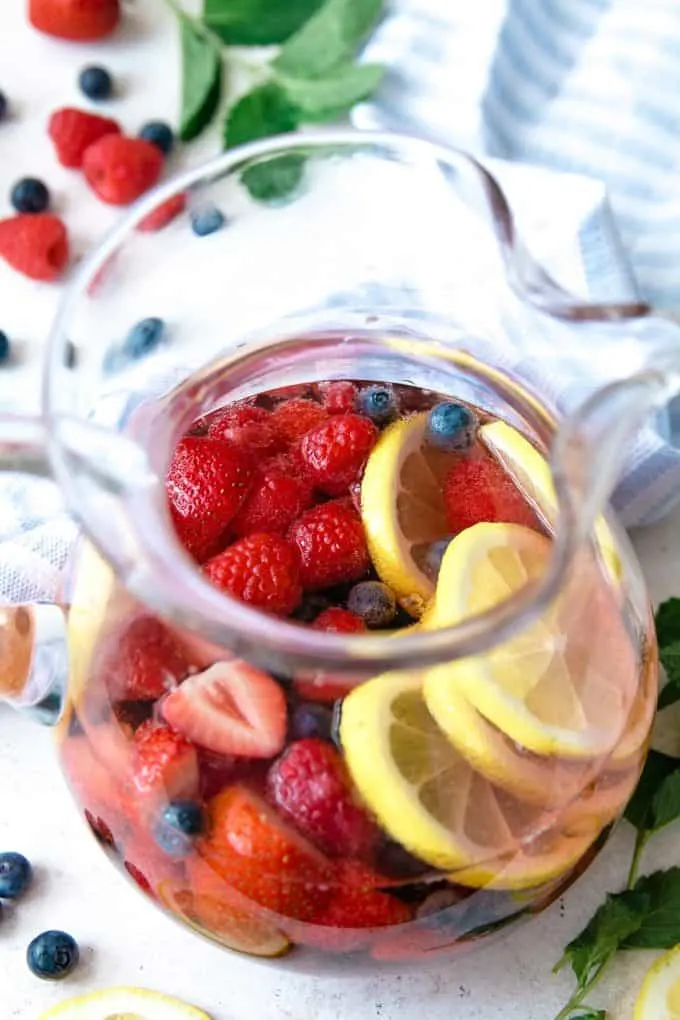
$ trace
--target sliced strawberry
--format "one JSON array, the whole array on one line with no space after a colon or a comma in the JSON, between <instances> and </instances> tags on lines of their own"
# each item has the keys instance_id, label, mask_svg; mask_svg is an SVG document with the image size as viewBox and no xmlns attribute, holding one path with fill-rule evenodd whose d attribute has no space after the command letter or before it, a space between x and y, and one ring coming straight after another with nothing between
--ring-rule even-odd
<instances>
[{"instance_id":1,"label":"sliced strawberry","mask_svg":"<svg viewBox=\"0 0 680 1020\"><path fill-rule=\"evenodd\" d=\"M287 719L286 701L281 687L267 674L239 660L217 663L203 672L190 678L168 696L162 708L164 718L174 729L196 744L222 755L239 755L251 758L269 758L279 753L285 742Z\"/></svg>"},{"instance_id":2,"label":"sliced strawberry","mask_svg":"<svg viewBox=\"0 0 680 1020\"><path fill-rule=\"evenodd\" d=\"M154 801L192 800L197 796L199 784L198 765L196 751L190 742L167 726L149 719L135 732L132 765L132 788L136 794Z\"/></svg>"}]
</instances>

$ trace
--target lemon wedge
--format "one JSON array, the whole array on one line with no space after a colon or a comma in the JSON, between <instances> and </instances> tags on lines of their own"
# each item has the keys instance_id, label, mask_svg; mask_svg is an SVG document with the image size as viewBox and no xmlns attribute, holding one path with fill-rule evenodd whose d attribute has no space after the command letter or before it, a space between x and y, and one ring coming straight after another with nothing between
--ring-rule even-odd
<instances>
[{"instance_id":1,"label":"lemon wedge","mask_svg":"<svg viewBox=\"0 0 680 1020\"><path fill-rule=\"evenodd\" d=\"M424 442L429 413L422 412L393 423L381 435L368 460L361 485L361 513L372 561L381 579L393 589L401 606L411 615L418 618L434 592L434 582L426 568L426 554L431 544L449 535L442 493L446 476L453 462L452 454L436 450Z\"/></svg>"},{"instance_id":2,"label":"lemon wedge","mask_svg":"<svg viewBox=\"0 0 680 1020\"><path fill-rule=\"evenodd\" d=\"M71 595L67 624L70 672L69 693L72 701L78 702L87 680L92 653L114 588L114 577L112 569L89 542L83 541L78 547L73 588Z\"/></svg>"},{"instance_id":3,"label":"lemon wedge","mask_svg":"<svg viewBox=\"0 0 680 1020\"><path fill-rule=\"evenodd\" d=\"M479 431L479 439L501 463L513 478L516 484L534 506L538 508L548 524L554 524L557 516L558 504L549 464L539 451L518 431L503 421L497 420L482 426ZM619 581L622 575L622 564L615 539L604 518L599 518L595 526L595 539L605 565L611 577Z\"/></svg>"},{"instance_id":4,"label":"lemon wedge","mask_svg":"<svg viewBox=\"0 0 680 1020\"><path fill-rule=\"evenodd\" d=\"M210 1020L209 1015L197 1008L167 995L144 989L132 987L116 987L68 999L40 1014L39 1020Z\"/></svg>"},{"instance_id":5,"label":"lemon wedge","mask_svg":"<svg viewBox=\"0 0 680 1020\"><path fill-rule=\"evenodd\" d=\"M660 957L647 972L636 1001L633 1020L680 1020L680 944Z\"/></svg>"},{"instance_id":6,"label":"lemon wedge","mask_svg":"<svg viewBox=\"0 0 680 1020\"><path fill-rule=\"evenodd\" d=\"M609 754L622 732L630 710L637 681L634 657L616 609L604 608L596 582L585 572L577 593L568 598L560 596L539 619L525 627L520 633L484 654L443 664L426 672L423 694L430 713L455 741L458 727L448 707L450 698L461 694L485 719L512 740L533 753L578 760ZM420 626L425 630L453 626L502 602L528 584L539 580L547 571L552 542L544 536L522 525L480 523L460 533L448 546L442 561L435 598ZM622 674L621 669L621 641L627 647L629 664ZM578 613L573 607L578 594Z\"/></svg>"}]
</instances>

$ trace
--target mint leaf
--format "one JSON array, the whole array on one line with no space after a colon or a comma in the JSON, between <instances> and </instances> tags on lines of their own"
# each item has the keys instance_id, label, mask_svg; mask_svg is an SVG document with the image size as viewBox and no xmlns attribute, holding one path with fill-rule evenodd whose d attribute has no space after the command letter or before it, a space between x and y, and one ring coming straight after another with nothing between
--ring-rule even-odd
<instances>
[{"instance_id":1,"label":"mint leaf","mask_svg":"<svg viewBox=\"0 0 680 1020\"><path fill-rule=\"evenodd\" d=\"M655 819L657 808L663 814L666 810L663 804L655 805L655 798L664 784L676 771L680 763L674 758L653 750L648 755L641 777L635 791L626 808L625 817L640 831L651 831L656 827Z\"/></svg>"},{"instance_id":2,"label":"mint leaf","mask_svg":"<svg viewBox=\"0 0 680 1020\"><path fill-rule=\"evenodd\" d=\"M283 74L298 78L319 78L354 57L361 43L379 19L382 9L382 0L327 0L324 4L295 35L288 40L273 63L274 68Z\"/></svg>"},{"instance_id":3,"label":"mint leaf","mask_svg":"<svg viewBox=\"0 0 680 1020\"><path fill-rule=\"evenodd\" d=\"M669 707L680 700L680 682L669 680L660 691L657 704L659 710ZM666 654L667 649L660 652L660 659L662 664L668 673ZM669 653L674 656L678 653L674 650ZM678 652L680 652L680 646L678 646ZM673 646L668 647L673 648Z\"/></svg>"},{"instance_id":4,"label":"mint leaf","mask_svg":"<svg viewBox=\"0 0 680 1020\"><path fill-rule=\"evenodd\" d=\"M220 102L222 75L221 55L217 46L208 36L204 36L190 19L180 14L179 23L182 67L182 84L179 135L184 142L191 141L210 123Z\"/></svg>"},{"instance_id":5,"label":"mint leaf","mask_svg":"<svg viewBox=\"0 0 680 1020\"><path fill-rule=\"evenodd\" d=\"M680 598L669 598L658 607L655 617L655 621L660 660L665 671L668 681L659 695L658 708L664 708L680 700Z\"/></svg>"},{"instance_id":6,"label":"mint leaf","mask_svg":"<svg viewBox=\"0 0 680 1020\"><path fill-rule=\"evenodd\" d=\"M607 1014L605 1010L596 1009L597 1010L586 1007L585 1011L577 1007L580 1011L570 1014L568 1020L607 1020Z\"/></svg>"},{"instance_id":7,"label":"mint leaf","mask_svg":"<svg viewBox=\"0 0 680 1020\"><path fill-rule=\"evenodd\" d=\"M366 64L362 65L346 64L339 67L322 78L309 79L279 76L279 83L292 103L297 107L303 120L315 120L332 119L351 109L355 104L365 99L372 94L379 84L383 74L383 68L378 65Z\"/></svg>"},{"instance_id":8,"label":"mint leaf","mask_svg":"<svg viewBox=\"0 0 680 1020\"><path fill-rule=\"evenodd\" d=\"M680 770L677 770L664 779L656 791L653 797L650 811L651 827L655 832L663 828L676 820L680 817Z\"/></svg>"},{"instance_id":9,"label":"mint leaf","mask_svg":"<svg viewBox=\"0 0 680 1020\"><path fill-rule=\"evenodd\" d=\"M680 640L680 598L671 598L661 603L655 614L655 622L657 639L660 646L664 646Z\"/></svg>"},{"instance_id":10,"label":"mint leaf","mask_svg":"<svg viewBox=\"0 0 680 1020\"><path fill-rule=\"evenodd\" d=\"M608 894L605 900L579 935L567 945L563 956L555 969L560 970L566 963L570 964L581 989L586 989L626 939L630 938L642 926L647 904L647 895L643 892L638 893L637 889L616 894Z\"/></svg>"},{"instance_id":11,"label":"mint leaf","mask_svg":"<svg viewBox=\"0 0 680 1020\"><path fill-rule=\"evenodd\" d=\"M269 82L254 89L242 97L230 110L225 124L224 137L225 148L231 148L250 141L278 134L292 132L299 126L299 112L278 84ZM302 174L304 159L295 153L269 159L246 169L242 176L243 182L253 197L261 201L271 201L285 197L298 187Z\"/></svg>"},{"instance_id":12,"label":"mint leaf","mask_svg":"<svg viewBox=\"0 0 680 1020\"><path fill-rule=\"evenodd\" d=\"M646 905L639 925L631 930L620 942L621 949L643 948L656 949L668 949L674 947L680 940L680 866L643 876L636 882L632 895L646 900Z\"/></svg>"},{"instance_id":13,"label":"mint leaf","mask_svg":"<svg viewBox=\"0 0 680 1020\"><path fill-rule=\"evenodd\" d=\"M203 21L229 45L261 45L280 44L300 29L321 5L324 0L204 0Z\"/></svg>"}]
</instances>

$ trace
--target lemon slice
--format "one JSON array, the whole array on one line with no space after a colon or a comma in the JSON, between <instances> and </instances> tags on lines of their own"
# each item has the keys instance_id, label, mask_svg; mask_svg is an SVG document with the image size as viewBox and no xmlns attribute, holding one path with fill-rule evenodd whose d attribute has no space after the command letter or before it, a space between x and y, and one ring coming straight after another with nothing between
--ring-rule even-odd
<instances>
[{"instance_id":1,"label":"lemon slice","mask_svg":"<svg viewBox=\"0 0 680 1020\"><path fill-rule=\"evenodd\" d=\"M171 996L144 989L132 987L115 987L89 994L71 998L41 1013L39 1020L211 1020L208 1014Z\"/></svg>"},{"instance_id":2,"label":"lemon slice","mask_svg":"<svg viewBox=\"0 0 680 1020\"><path fill-rule=\"evenodd\" d=\"M518 431L503 421L495 421L480 427L479 438L504 466L524 494L540 511L548 524L554 524L557 516L558 504L549 464L539 451ZM600 517L595 526L595 536L602 558L611 577L619 581L622 575L622 565L615 539L604 518Z\"/></svg>"},{"instance_id":3,"label":"lemon slice","mask_svg":"<svg viewBox=\"0 0 680 1020\"><path fill-rule=\"evenodd\" d=\"M114 576L110 567L90 543L83 540L77 551L76 570L68 615L67 626L70 672L69 691L71 701L79 701L88 676L90 662L95 643L114 589Z\"/></svg>"},{"instance_id":4,"label":"lemon slice","mask_svg":"<svg viewBox=\"0 0 680 1020\"><path fill-rule=\"evenodd\" d=\"M620 637L618 614L613 609L605 621L612 624L611 633L593 635L593 628L605 625L587 577L579 591L579 615L572 616L574 594L566 607L561 596L534 623L487 653L447 663L427 671L424 682L424 697L430 711L439 724L453 733L448 698L460 693L494 726L524 748L539 754L574 759L584 759L609 754L623 730L637 676L633 669L620 676L616 644ZM449 545L443 557L434 601L421 623L425 630L455 625L508 599L527 584L538 581L546 572L551 552L550 539L521 525L480 523L459 534ZM561 612L569 611L568 623L562 623Z\"/></svg>"},{"instance_id":5,"label":"lemon slice","mask_svg":"<svg viewBox=\"0 0 680 1020\"><path fill-rule=\"evenodd\" d=\"M401 606L413 617L420 617L427 602L434 593L434 581L425 568L425 557L430 544L449 535L442 494L445 478L452 464L452 455L426 446L424 439L429 413L423 412L393 423L381 435L368 460L361 487L361 514L373 563L381 579L393 589Z\"/></svg>"},{"instance_id":6,"label":"lemon slice","mask_svg":"<svg viewBox=\"0 0 680 1020\"><path fill-rule=\"evenodd\" d=\"M680 1020L680 944L660 957L648 970L636 1001L633 1020Z\"/></svg>"}]
</instances>

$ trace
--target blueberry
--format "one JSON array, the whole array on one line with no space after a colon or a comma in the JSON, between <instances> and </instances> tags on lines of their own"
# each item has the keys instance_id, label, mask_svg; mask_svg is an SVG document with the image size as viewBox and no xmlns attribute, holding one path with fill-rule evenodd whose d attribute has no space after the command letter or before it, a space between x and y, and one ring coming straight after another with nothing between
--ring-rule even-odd
<instances>
[{"instance_id":1,"label":"blueberry","mask_svg":"<svg viewBox=\"0 0 680 1020\"><path fill-rule=\"evenodd\" d=\"M209 205L192 212L190 218L193 231L197 236L202 237L214 233L224 226L225 218L222 212L215 205Z\"/></svg>"},{"instance_id":2,"label":"blueberry","mask_svg":"<svg viewBox=\"0 0 680 1020\"><path fill-rule=\"evenodd\" d=\"M411 854L400 844L387 838L378 851L378 868L379 872L393 878L414 879L426 875L432 871L431 866Z\"/></svg>"},{"instance_id":3,"label":"blueberry","mask_svg":"<svg viewBox=\"0 0 680 1020\"><path fill-rule=\"evenodd\" d=\"M306 594L302 602L298 608L293 614L293 618L298 621L304 623L312 623L322 611L330 607L330 602L328 597L318 592L311 592Z\"/></svg>"},{"instance_id":4,"label":"blueberry","mask_svg":"<svg viewBox=\"0 0 680 1020\"><path fill-rule=\"evenodd\" d=\"M21 895L29 885L32 879L32 869L30 863L23 855L14 852L0 853L0 898L7 898L12 899Z\"/></svg>"},{"instance_id":5,"label":"blueberry","mask_svg":"<svg viewBox=\"0 0 680 1020\"><path fill-rule=\"evenodd\" d=\"M32 940L27 949L27 962L30 969L37 977L48 980L60 980L72 972L79 962L79 951L77 943L69 934L60 931L50 930L42 933Z\"/></svg>"},{"instance_id":6,"label":"blueberry","mask_svg":"<svg viewBox=\"0 0 680 1020\"><path fill-rule=\"evenodd\" d=\"M431 579L436 581L439 573L443 557L451 541L453 536L448 536L432 543L425 554L423 566L425 571Z\"/></svg>"},{"instance_id":7,"label":"blueberry","mask_svg":"<svg viewBox=\"0 0 680 1020\"><path fill-rule=\"evenodd\" d=\"M6 97L4 93L0 91L0 122L6 118L8 110L8 102Z\"/></svg>"},{"instance_id":8,"label":"blueberry","mask_svg":"<svg viewBox=\"0 0 680 1020\"><path fill-rule=\"evenodd\" d=\"M347 600L347 608L352 612L361 617L369 629L377 629L389 627L394 620L397 608L395 595L387 585L378 581L363 581L353 586L349 593Z\"/></svg>"},{"instance_id":9,"label":"blueberry","mask_svg":"<svg viewBox=\"0 0 680 1020\"><path fill-rule=\"evenodd\" d=\"M477 418L468 408L463 405L453 402L444 402L436 405L430 412L426 433L426 441L432 446L443 451L450 452L456 451L461 452L467 450L473 445L477 426Z\"/></svg>"},{"instance_id":10,"label":"blueberry","mask_svg":"<svg viewBox=\"0 0 680 1020\"><path fill-rule=\"evenodd\" d=\"M11 346L10 341L6 333L0 330L0 364L9 360L11 352Z\"/></svg>"},{"instance_id":11,"label":"blueberry","mask_svg":"<svg viewBox=\"0 0 680 1020\"><path fill-rule=\"evenodd\" d=\"M68 369L72 369L76 367L78 356L77 348L76 347L71 340L67 340L65 345L64 354L64 364Z\"/></svg>"},{"instance_id":12,"label":"blueberry","mask_svg":"<svg viewBox=\"0 0 680 1020\"><path fill-rule=\"evenodd\" d=\"M42 181L36 178L27 177L18 181L12 189L10 197L11 204L18 213L30 214L41 213L48 208L50 201L50 195L47 187Z\"/></svg>"},{"instance_id":13,"label":"blueberry","mask_svg":"<svg viewBox=\"0 0 680 1020\"><path fill-rule=\"evenodd\" d=\"M165 809L157 826L154 833L157 844L170 856L177 857L187 856L191 852L193 844L193 837L203 832L205 821L201 806L192 801L180 801L170 803Z\"/></svg>"},{"instance_id":14,"label":"blueberry","mask_svg":"<svg viewBox=\"0 0 680 1020\"><path fill-rule=\"evenodd\" d=\"M155 145L164 155L168 155L172 150L174 143L174 135L172 129L167 123L160 121L151 121L143 125L139 133L139 137Z\"/></svg>"},{"instance_id":15,"label":"blueberry","mask_svg":"<svg viewBox=\"0 0 680 1020\"><path fill-rule=\"evenodd\" d=\"M397 417L399 409L396 394L391 386L384 386L374 385L361 390L357 398L357 411L370 419L377 425L386 425Z\"/></svg>"},{"instance_id":16,"label":"blueberry","mask_svg":"<svg viewBox=\"0 0 680 1020\"><path fill-rule=\"evenodd\" d=\"M113 80L108 70L100 66L88 66L81 71L78 78L78 83L79 87L85 96L94 101L102 101L110 98L113 91Z\"/></svg>"},{"instance_id":17,"label":"blueberry","mask_svg":"<svg viewBox=\"0 0 680 1020\"><path fill-rule=\"evenodd\" d=\"M305 702L298 705L293 711L290 722L290 735L293 740L316 737L327 741L331 740L333 717L331 709L323 705L309 702Z\"/></svg>"},{"instance_id":18,"label":"blueberry","mask_svg":"<svg viewBox=\"0 0 680 1020\"><path fill-rule=\"evenodd\" d=\"M149 317L138 322L130 331L124 341L122 347L123 353L133 359L141 358L153 350L162 342L165 331L165 324L163 320L157 317Z\"/></svg>"}]
</instances>

